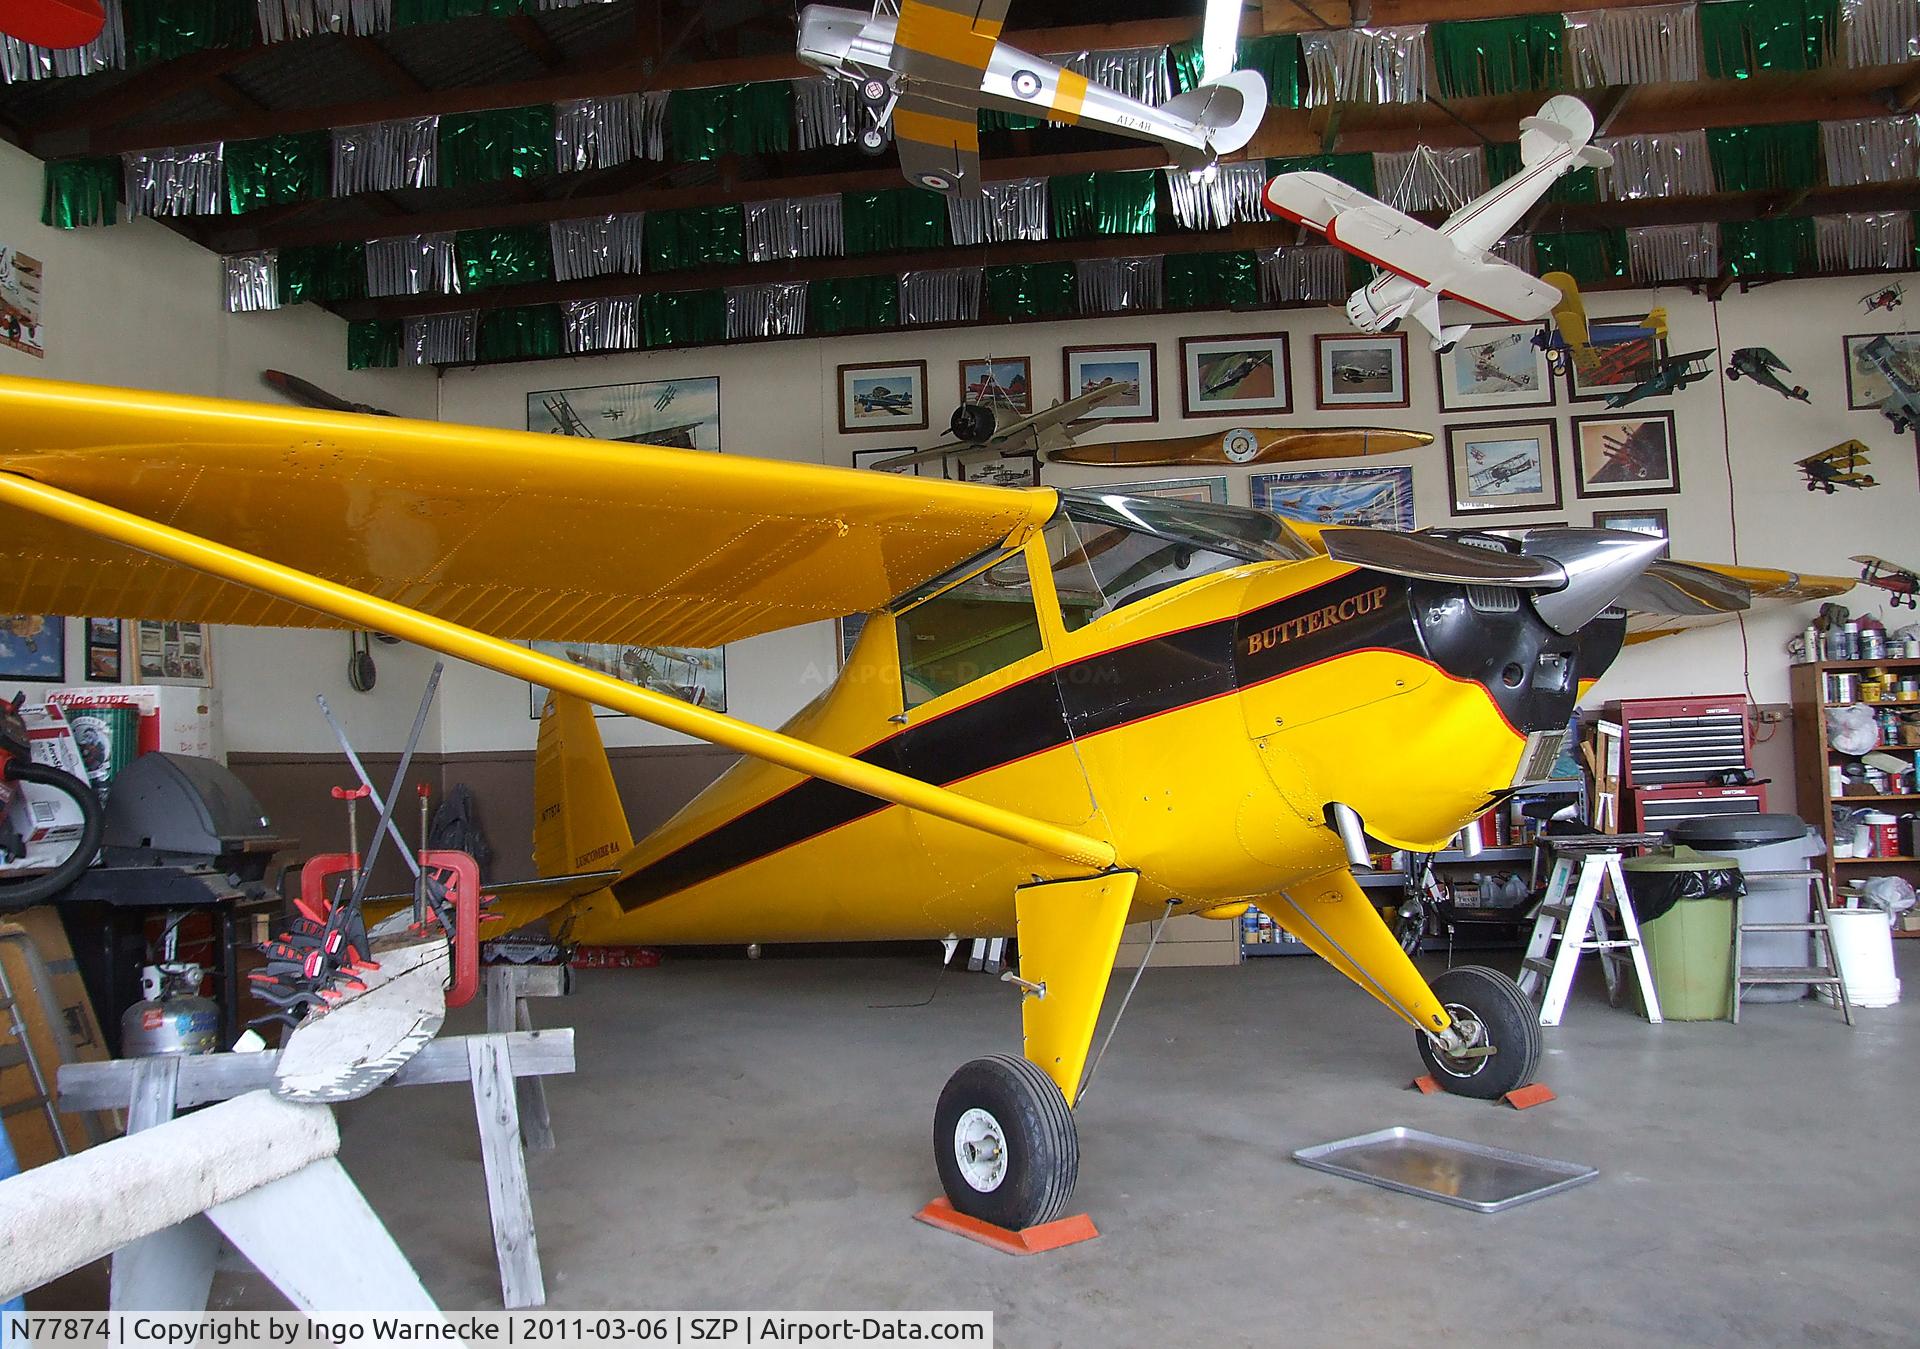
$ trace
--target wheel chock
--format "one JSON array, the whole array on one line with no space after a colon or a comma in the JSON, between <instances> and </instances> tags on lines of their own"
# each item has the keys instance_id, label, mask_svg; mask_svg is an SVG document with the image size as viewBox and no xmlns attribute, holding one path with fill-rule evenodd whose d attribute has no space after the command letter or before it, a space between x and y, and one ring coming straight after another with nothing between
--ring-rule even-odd
<instances>
[{"instance_id":1,"label":"wheel chock","mask_svg":"<svg viewBox=\"0 0 1920 1349\"><path fill-rule=\"evenodd\" d=\"M1508 1092L1500 1098L1506 1104L1517 1110L1523 1110L1542 1105L1557 1099L1556 1094L1546 1085L1539 1083L1533 1083Z\"/></svg>"},{"instance_id":2,"label":"wheel chock","mask_svg":"<svg viewBox=\"0 0 1920 1349\"><path fill-rule=\"evenodd\" d=\"M1422 1075L1412 1080L1408 1086L1424 1095L1438 1094L1443 1093L1444 1089L1432 1075Z\"/></svg>"},{"instance_id":3,"label":"wheel chock","mask_svg":"<svg viewBox=\"0 0 1920 1349\"><path fill-rule=\"evenodd\" d=\"M959 1213L944 1196L933 1200L914 1215L916 1220L937 1228L963 1236L1004 1254L1027 1255L1037 1254L1094 1239L1100 1234L1087 1214L1079 1214L1018 1231L1005 1228Z\"/></svg>"}]
</instances>

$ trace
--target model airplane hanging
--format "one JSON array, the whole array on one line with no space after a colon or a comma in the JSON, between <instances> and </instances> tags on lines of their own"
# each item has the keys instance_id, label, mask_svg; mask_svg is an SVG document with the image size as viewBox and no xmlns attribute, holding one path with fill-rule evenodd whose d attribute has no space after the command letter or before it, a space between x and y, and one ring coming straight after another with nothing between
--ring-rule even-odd
<instances>
[{"instance_id":1,"label":"model airplane hanging","mask_svg":"<svg viewBox=\"0 0 1920 1349\"><path fill-rule=\"evenodd\" d=\"M1855 357L1858 362L1878 372L1886 381L1891 391L1878 405L1881 412L1891 423L1896 435L1920 423L1920 381L1911 373L1912 367L1890 340L1882 335L1863 345Z\"/></svg>"},{"instance_id":2,"label":"model airplane hanging","mask_svg":"<svg viewBox=\"0 0 1920 1349\"><path fill-rule=\"evenodd\" d=\"M1860 298L1864 311L1869 314L1877 310L1891 311L1902 303L1904 294L1903 283L1896 282L1871 292Z\"/></svg>"},{"instance_id":3,"label":"model airplane hanging","mask_svg":"<svg viewBox=\"0 0 1920 1349\"><path fill-rule=\"evenodd\" d=\"M1608 395L1605 400L1607 407L1624 408L1647 398L1673 394L1693 383L1706 379L1713 373L1708 364L1716 353L1713 348L1663 357L1656 362L1652 370L1627 389Z\"/></svg>"},{"instance_id":4,"label":"model airplane hanging","mask_svg":"<svg viewBox=\"0 0 1920 1349\"><path fill-rule=\"evenodd\" d=\"M1128 394L1127 386L1105 380L1072 399L1033 413L1023 414L1014 409L1011 398L989 396L986 400L964 403L955 409L948 426L952 439L932 447L881 460L872 467L891 470L962 454L983 456L993 451L1005 458L1028 458L1071 445L1076 437L1101 422L1087 414Z\"/></svg>"},{"instance_id":5,"label":"model airplane hanging","mask_svg":"<svg viewBox=\"0 0 1920 1349\"><path fill-rule=\"evenodd\" d=\"M1879 588L1890 595L1889 604L1896 609L1904 604L1909 609L1920 608L1920 577L1913 569L1899 566L1875 555L1855 555L1850 560L1862 565L1861 579L1863 583Z\"/></svg>"},{"instance_id":6,"label":"model airplane hanging","mask_svg":"<svg viewBox=\"0 0 1920 1349\"><path fill-rule=\"evenodd\" d=\"M1863 489L1879 485L1874 477L1861 471L1869 463L1869 448L1858 439L1846 441L1799 461L1797 465L1803 474L1808 492L1823 491L1831 496L1839 485Z\"/></svg>"},{"instance_id":7,"label":"model airplane hanging","mask_svg":"<svg viewBox=\"0 0 1920 1349\"><path fill-rule=\"evenodd\" d=\"M1374 265L1378 273L1371 283L1351 294L1345 310L1355 327L1368 333L1389 331L1406 318L1428 331L1435 351L1451 346L1471 325L1441 326L1439 300L1454 298L1507 321L1530 322L1544 317L1561 299L1559 290L1489 252L1563 174L1578 168L1611 164L1611 155L1589 144L1594 131L1593 115L1579 99L1558 94L1520 123L1522 171L1453 212L1437 229L1325 173L1292 171L1269 180L1263 197L1269 211L1323 233L1330 242Z\"/></svg>"},{"instance_id":8,"label":"model airplane hanging","mask_svg":"<svg viewBox=\"0 0 1920 1349\"><path fill-rule=\"evenodd\" d=\"M1534 345L1547 353L1548 364L1558 373L1566 373L1570 367L1588 386L1615 383L1627 367L1649 365L1659 357L1659 344L1667 337L1667 315L1664 307L1654 307L1640 319L1589 320L1576 280L1566 273L1554 272L1543 275L1541 281L1554 287L1561 297L1552 310L1550 320L1534 338Z\"/></svg>"},{"instance_id":9,"label":"model airplane hanging","mask_svg":"<svg viewBox=\"0 0 1920 1349\"><path fill-rule=\"evenodd\" d=\"M1535 527L1506 534L1314 528L1243 508L1091 491L1011 490L739 455L690 454L556 437L0 377L0 609L81 614L102 594L129 617L379 629L557 693L542 718L534 768L536 882L499 895L502 933L544 915L558 934L584 943L669 944L960 938L1018 933L1021 1054L972 1059L950 1078L935 1109L935 1166L956 1209L1014 1229L1059 1217L1078 1176L1077 1103L1124 924L1178 912L1231 921L1253 901L1411 1027L1426 1067L1449 1091L1489 1099L1528 1080L1541 1053L1537 1015L1504 974L1466 965L1426 981L1353 877L1377 846L1430 851L1555 761L1574 702L1615 658L1628 622L1618 604L1696 618L1739 613L1760 584L1835 595L1855 581L1716 570L1655 560L1662 540L1616 531ZM709 647L857 612L868 619L839 679L777 732L531 650L521 639ZM635 841L595 724L594 703L745 755L666 824ZM849 1095L876 1107L885 1087L849 1077Z\"/></svg>"},{"instance_id":10,"label":"model airplane hanging","mask_svg":"<svg viewBox=\"0 0 1920 1349\"><path fill-rule=\"evenodd\" d=\"M1222 432L1190 436L1076 445L1049 453L1049 462L1066 464L1147 467L1244 465L1369 456L1421 448L1434 442L1433 433L1385 428L1334 427L1314 428L1275 428L1237 427Z\"/></svg>"},{"instance_id":11,"label":"model airplane hanging","mask_svg":"<svg viewBox=\"0 0 1920 1349\"><path fill-rule=\"evenodd\" d=\"M883 152L890 124L904 176L915 185L946 193L981 191L977 116L983 108L1105 130L1162 144L1181 167L1198 170L1249 143L1268 106L1264 79L1253 71L1232 71L1155 108L1000 41L1010 1L877 0L871 12L813 4L800 11L797 54L804 63L857 86L864 120L860 144L871 153Z\"/></svg>"},{"instance_id":12,"label":"model airplane hanging","mask_svg":"<svg viewBox=\"0 0 1920 1349\"><path fill-rule=\"evenodd\" d=\"M0 35L49 49L69 49L86 45L100 36L107 17L101 0L10 0L9 4L0 10Z\"/></svg>"},{"instance_id":13,"label":"model airplane hanging","mask_svg":"<svg viewBox=\"0 0 1920 1349\"><path fill-rule=\"evenodd\" d=\"M1789 386L1779 379L1776 370L1791 373L1790 367L1765 347L1744 347L1733 350L1725 374L1730 382L1737 381L1743 376L1788 398L1804 402L1811 402L1808 390L1801 386Z\"/></svg>"}]
</instances>

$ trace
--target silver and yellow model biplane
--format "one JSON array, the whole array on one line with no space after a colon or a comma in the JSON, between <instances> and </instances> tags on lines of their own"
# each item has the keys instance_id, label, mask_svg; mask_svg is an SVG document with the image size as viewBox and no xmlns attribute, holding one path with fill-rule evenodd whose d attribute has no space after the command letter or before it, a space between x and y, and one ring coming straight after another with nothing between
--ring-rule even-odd
<instances>
[{"instance_id":1,"label":"silver and yellow model biplane","mask_svg":"<svg viewBox=\"0 0 1920 1349\"><path fill-rule=\"evenodd\" d=\"M1740 611L1755 587L1793 599L1840 593L1852 580L1719 570L1656 560L1659 540L1600 529L1531 528L1504 535L1291 525L1254 510L1101 491L1014 490L753 458L0 378L0 537L5 538L4 606L13 610L379 630L555 690L540 726L535 857L546 883L502 895L513 923L541 918L581 942L689 943L1018 936L1023 1053L975 1059L955 1072L936 1107L935 1161L959 1210L1013 1228L1057 1217L1075 1185L1079 1152L1072 1113L1124 923L1179 912L1228 919L1257 904L1415 1030L1419 1054L1448 1089L1492 1097L1528 1080L1540 1049L1535 1014L1508 979L1471 966L1425 981L1353 878L1374 848L1431 849L1553 763L1577 695L1617 654L1633 607L1679 627ZM871 616L840 680L777 732L519 646L520 638L704 647L855 612ZM632 838L589 707L600 704L741 752L741 762L650 837Z\"/></svg>"}]
</instances>

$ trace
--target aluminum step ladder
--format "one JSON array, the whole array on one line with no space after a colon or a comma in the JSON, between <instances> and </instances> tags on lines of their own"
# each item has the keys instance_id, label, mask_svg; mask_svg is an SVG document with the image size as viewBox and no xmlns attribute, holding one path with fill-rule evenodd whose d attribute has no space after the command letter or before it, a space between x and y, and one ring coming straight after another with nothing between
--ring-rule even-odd
<instances>
[{"instance_id":1,"label":"aluminum step ladder","mask_svg":"<svg viewBox=\"0 0 1920 1349\"><path fill-rule=\"evenodd\" d=\"M55 1145L61 1157L70 1156L70 1149L57 1108L51 1096L48 1079L36 1058L4 961L0 961L0 1013L4 1013L11 1030L11 1043L0 1041L0 1079L12 1070L25 1067L33 1085L30 1094L11 1104L0 1107L0 1121L35 1112L43 1114ZM13 941L21 943L31 963L37 956L24 932L17 928L0 929L0 942ZM42 1009L47 1016L58 1015L52 1007Z\"/></svg>"},{"instance_id":2,"label":"aluminum step ladder","mask_svg":"<svg viewBox=\"0 0 1920 1349\"><path fill-rule=\"evenodd\" d=\"M1742 897L1734 900L1734 953L1735 983L1731 1019L1737 1025L1742 997L1747 987L1768 984L1805 984L1833 989L1835 1001L1848 1026L1856 1024L1835 950L1829 917L1830 903L1825 872L1815 870L1744 873L1749 880L1805 880L1809 887L1809 920L1802 922L1745 922ZM1824 957L1823 963L1803 966L1747 966L1744 962L1744 936L1756 932L1804 932L1817 942Z\"/></svg>"},{"instance_id":3,"label":"aluminum step ladder","mask_svg":"<svg viewBox=\"0 0 1920 1349\"><path fill-rule=\"evenodd\" d=\"M1620 995L1619 955L1624 950L1630 957L1650 1023L1661 1024L1663 1017L1620 862L1626 850L1653 846L1664 840L1661 834L1565 836L1541 840L1551 848L1555 861L1548 888L1540 907L1516 983L1529 998L1539 1002L1541 1026L1559 1026L1581 954L1591 951L1600 955L1611 1004L1618 1006ZM1608 898L1623 930L1619 938L1612 937L1607 914Z\"/></svg>"}]
</instances>

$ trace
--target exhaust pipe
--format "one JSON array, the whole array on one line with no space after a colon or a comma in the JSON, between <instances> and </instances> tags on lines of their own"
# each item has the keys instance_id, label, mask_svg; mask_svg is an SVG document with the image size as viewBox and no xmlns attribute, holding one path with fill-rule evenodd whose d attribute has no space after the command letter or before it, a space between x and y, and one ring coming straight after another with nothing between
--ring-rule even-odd
<instances>
[{"instance_id":1,"label":"exhaust pipe","mask_svg":"<svg viewBox=\"0 0 1920 1349\"><path fill-rule=\"evenodd\" d=\"M1371 853L1368 849L1362 817L1350 806L1340 802L1333 802L1324 807L1327 821L1341 841L1351 868L1357 871L1374 871Z\"/></svg>"}]
</instances>

